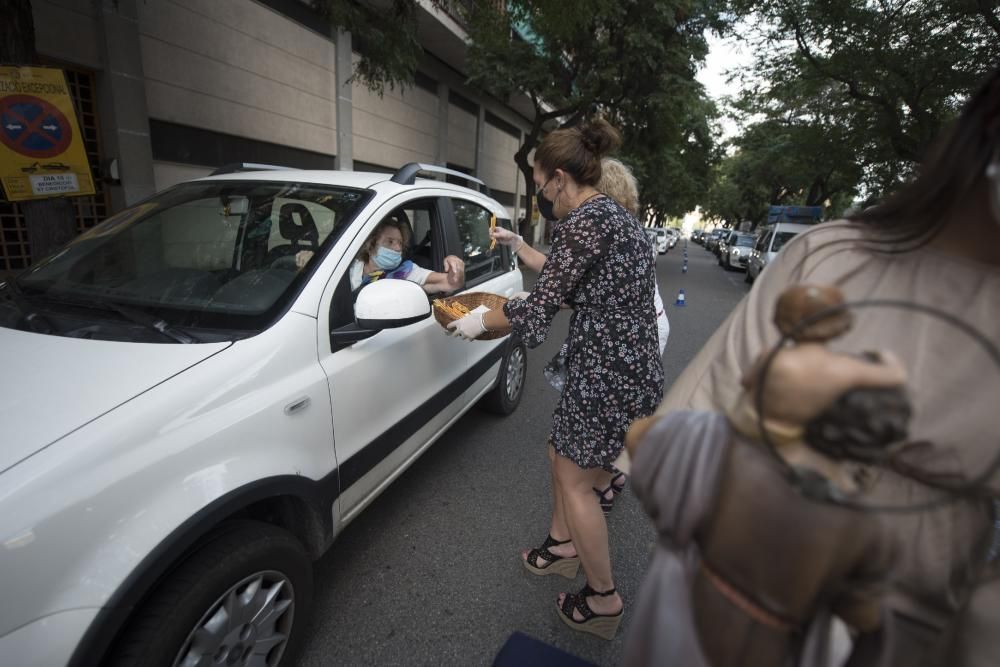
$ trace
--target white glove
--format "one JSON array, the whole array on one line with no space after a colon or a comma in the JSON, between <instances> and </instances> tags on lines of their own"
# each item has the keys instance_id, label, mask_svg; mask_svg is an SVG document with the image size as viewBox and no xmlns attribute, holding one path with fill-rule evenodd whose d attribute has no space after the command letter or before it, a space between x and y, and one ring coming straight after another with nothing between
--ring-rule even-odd
<instances>
[{"instance_id":1,"label":"white glove","mask_svg":"<svg viewBox=\"0 0 1000 667\"><path fill-rule=\"evenodd\" d=\"M520 249L524 242L523 237L511 231L501 227L495 227L490 230L491 237L496 240L498 244L510 247L515 253Z\"/></svg>"},{"instance_id":2,"label":"white glove","mask_svg":"<svg viewBox=\"0 0 1000 667\"><path fill-rule=\"evenodd\" d=\"M450 331L449 335L460 337L468 341L474 340L483 334L487 331L483 321L484 313L471 313L463 317L448 324L447 327Z\"/></svg>"}]
</instances>

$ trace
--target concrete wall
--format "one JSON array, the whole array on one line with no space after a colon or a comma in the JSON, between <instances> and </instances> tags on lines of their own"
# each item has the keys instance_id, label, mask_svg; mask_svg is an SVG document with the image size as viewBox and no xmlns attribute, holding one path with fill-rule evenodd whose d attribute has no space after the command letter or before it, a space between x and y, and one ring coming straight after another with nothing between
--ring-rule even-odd
<instances>
[{"instance_id":1,"label":"concrete wall","mask_svg":"<svg viewBox=\"0 0 1000 667\"><path fill-rule=\"evenodd\" d=\"M515 192L516 177L519 173L513 157L520 145L518 139L486 122L484 126L484 138L481 176L491 188L511 193Z\"/></svg>"},{"instance_id":2,"label":"concrete wall","mask_svg":"<svg viewBox=\"0 0 1000 667\"><path fill-rule=\"evenodd\" d=\"M123 85L114 86L113 72L119 69L145 93L146 108L139 114L148 118L328 155L337 155L335 47L329 35L318 33L253 0L123 0L114 35L106 36L110 24L102 16L111 0L33 0L38 50L45 57L95 70L101 94L99 113L106 158L120 158L124 180L135 178L138 151L129 151L122 141L147 142L149 138L129 112L135 100L123 100L124 108L114 107ZM394 168L410 161L435 162L435 156L469 169L476 168L477 114L447 102L447 120L439 116L450 89L511 123L527 127L525 122L497 101L483 99L467 87L461 74L442 62L425 57L420 70L443 87L431 92L432 82L402 90L387 90L382 98L355 83L352 88L353 160ZM514 193L518 176L512 157L518 140L488 123L482 127L480 174L492 189ZM157 190L207 173L206 168L147 158L147 169ZM115 53L116 39L130 29L139 49L134 68L106 64ZM115 209L131 200L123 186L112 187Z\"/></svg>"},{"instance_id":3,"label":"concrete wall","mask_svg":"<svg viewBox=\"0 0 1000 667\"><path fill-rule=\"evenodd\" d=\"M245 0L158 0L138 3L142 58L150 117L181 124L327 154L336 154L334 75L334 43L261 5Z\"/></svg>"},{"instance_id":4,"label":"concrete wall","mask_svg":"<svg viewBox=\"0 0 1000 667\"><path fill-rule=\"evenodd\" d=\"M160 191L182 182L208 176L213 169L205 167L179 164L170 162L158 161L153 161L153 168L156 190Z\"/></svg>"},{"instance_id":5,"label":"concrete wall","mask_svg":"<svg viewBox=\"0 0 1000 667\"><path fill-rule=\"evenodd\" d=\"M43 56L97 70L102 67L102 52L99 34L99 23L92 3L79 0L32 0L32 6L36 37L36 50Z\"/></svg>"},{"instance_id":6,"label":"concrete wall","mask_svg":"<svg viewBox=\"0 0 1000 667\"><path fill-rule=\"evenodd\" d=\"M387 167L394 168L411 161L434 162L437 137L438 113L438 95L413 85L405 89L386 90L381 98L358 83L354 83L352 88L353 106L353 135L354 159ZM356 53L354 57L355 64L359 58Z\"/></svg>"},{"instance_id":7,"label":"concrete wall","mask_svg":"<svg viewBox=\"0 0 1000 667\"><path fill-rule=\"evenodd\" d=\"M475 167L476 132L477 117L454 104L450 104L448 114L447 161L471 169Z\"/></svg>"}]
</instances>

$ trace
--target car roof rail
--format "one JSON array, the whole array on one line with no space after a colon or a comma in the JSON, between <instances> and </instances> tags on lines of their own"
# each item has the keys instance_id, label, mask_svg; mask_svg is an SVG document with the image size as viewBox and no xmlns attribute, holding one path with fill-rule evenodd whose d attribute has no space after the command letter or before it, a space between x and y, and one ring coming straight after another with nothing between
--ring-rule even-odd
<instances>
[{"instance_id":1,"label":"car roof rail","mask_svg":"<svg viewBox=\"0 0 1000 667\"><path fill-rule=\"evenodd\" d=\"M480 192L489 195L490 191L484 181L469 174L453 169L436 165L423 163L411 162L399 168L391 178L393 182L404 185L413 185L417 175L422 172L428 173L449 175L480 186Z\"/></svg>"},{"instance_id":2,"label":"car roof rail","mask_svg":"<svg viewBox=\"0 0 1000 667\"><path fill-rule=\"evenodd\" d=\"M296 168L276 165L253 163L230 163L217 168L211 172L210 176L220 175L234 173L249 171L269 171L296 170Z\"/></svg>"}]
</instances>

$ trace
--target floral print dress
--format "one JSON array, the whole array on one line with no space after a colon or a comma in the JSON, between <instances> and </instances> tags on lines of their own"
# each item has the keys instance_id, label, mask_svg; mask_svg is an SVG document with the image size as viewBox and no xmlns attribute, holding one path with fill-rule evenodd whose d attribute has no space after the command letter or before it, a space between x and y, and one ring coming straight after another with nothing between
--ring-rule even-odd
<instances>
[{"instance_id":1,"label":"floral print dress","mask_svg":"<svg viewBox=\"0 0 1000 667\"><path fill-rule=\"evenodd\" d=\"M566 382L553 421L550 439L555 451L583 468L603 467L611 463L622 452L626 430L634 419L652 414L662 398L664 374L658 348L656 314L653 303L655 282L654 263L649 240L636 219L612 199L601 194L574 209L555 229L550 252L531 294L523 300L510 300L503 308L514 332L531 348L544 342L553 319L564 302L573 308L568 337L560 354L566 358Z\"/></svg>"}]
</instances>

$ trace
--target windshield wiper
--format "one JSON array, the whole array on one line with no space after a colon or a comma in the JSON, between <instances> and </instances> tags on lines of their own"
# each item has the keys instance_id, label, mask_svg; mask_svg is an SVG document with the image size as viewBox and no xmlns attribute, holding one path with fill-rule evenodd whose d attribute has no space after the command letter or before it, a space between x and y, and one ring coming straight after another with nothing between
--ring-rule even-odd
<instances>
[{"instance_id":1,"label":"windshield wiper","mask_svg":"<svg viewBox=\"0 0 1000 667\"><path fill-rule=\"evenodd\" d=\"M173 327L163 319L148 314L142 311L111 302L97 301L99 305L117 313L131 321L156 331L180 343L186 344L199 343L199 339L185 332Z\"/></svg>"},{"instance_id":2,"label":"windshield wiper","mask_svg":"<svg viewBox=\"0 0 1000 667\"><path fill-rule=\"evenodd\" d=\"M174 328L164 320L148 314L142 311L111 302L100 300L88 300L77 302L82 305L114 312L132 322L149 328L177 342L185 344L198 343L202 341L187 333Z\"/></svg>"},{"instance_id":3,"label":"windshield wiper","mask_svg":"<svg viewBox=\"0 0 1000 667\"><path fill-rule=\"evenodd\" d=\"M55 332L55 328L52 325L51 321L37 312L28 299L12 279L4 284L8 291L11 300L22 314L25 322L30 330L36 333L51 334Z\"/></svg>"}]
</instances>

